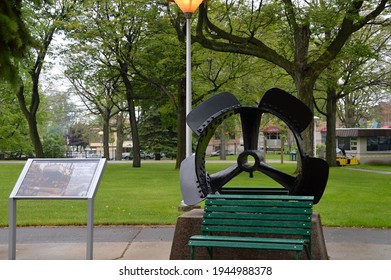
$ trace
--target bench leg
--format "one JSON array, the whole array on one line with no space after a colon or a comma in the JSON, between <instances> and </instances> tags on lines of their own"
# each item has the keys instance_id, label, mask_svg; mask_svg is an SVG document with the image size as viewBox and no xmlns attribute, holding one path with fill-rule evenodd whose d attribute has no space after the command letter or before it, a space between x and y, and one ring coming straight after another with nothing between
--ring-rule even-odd
<instances>
[{"instance_id":1,"label":"bench leg","mask_svg":"<svg viewBox=\"0 0 391 280\"><path fill-rule=\"evenodd\" d=\"M194 251L194 247L192 246L190 246L190 259L193 260L194 260L194 256L195 252Z\"/></svg>"},{"instance_id":2,"label":"bench leg","mask_svg":"<svg viewBox=\"0 0 391 280\"><path fill-rule=\"evenodd\" d=\"M311 249L310 245L306 245L308 246L304 246L305 251L309 260L312 259ZM190 248L190 259L193 260L195 259L195 249L193 246L189 246ZM209 257L212 261L213 257L213 247L206 247L206 248L208 252ZM300 260L300 255L301 251L295 251L295 260Z\"/></svg>"},{"instance_id":3,"label":"bench leg","mask_svg":"<svg viewBox=\"0 0 391 280\"><path fill-rule=\"evenodd\" d=\"M193 260L195 259L195 250L194 246L189 246L190 248L190 259ZM206 247L206 248L208 252L209 257L212 261L213 257L213 248L211 247Z\"/></svg>"},{"instance_id":4,"label":"bench leg","mask_svg":"<svg viewBox=\"0 0 391 280\"><path fill-rule=\"evenodd\" d=\"M212 261L213 257L213 248L211 247L207 247L208 255L209 253L209 257Z\"/></svg>"},{"instance_id":5,"label":"bench leg","mask_svg":"<svg viewBox=\"0 0 391 280\"><path fill-rule=\"evenodd\" d=\"M312 258L312 251L311 244L307 244L309 245L304 246L308 259L311 260Z\"/></svg>"}]
</instances>

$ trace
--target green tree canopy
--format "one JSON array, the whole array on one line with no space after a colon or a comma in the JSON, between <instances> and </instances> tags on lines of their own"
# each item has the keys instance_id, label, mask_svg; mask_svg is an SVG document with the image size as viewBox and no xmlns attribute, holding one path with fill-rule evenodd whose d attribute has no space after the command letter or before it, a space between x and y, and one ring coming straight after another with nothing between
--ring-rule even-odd
<instances>
[{"instance_id":1,"label":"green tree canopy","mask_svg":"<svg viewBox=\"0 0 391 280\"><path fill-rule=\"evenodd\" d=\"M389 0L373 1L356 0L350 1L294 1L290 0L270 1L242 0L244 1L227 0L225 1L209 1L201 5L199 9L197 32L193 39L205 47L216 51L237 53L250 55L268 61L284 70L294 81L297 95L309 108L313 109L313 90L316 82L320 75L338 55L352 34L363 28L367 24L375 21L378 16L389 11ZM306 153L313 154L313 126L311 125L303 134Z\"/></svg>"},{"instance_id":2,"label":"green tree canopy","mask_svg":"<svg viewBox=\"0 0 391 280\"><path fill-rule=\"evenodd\" d=\"M27 52L30 47L38 47L38 43L33 39L28 28L25 23L22 17L22 0L2 0L0 3L0 75L0 81L5 81L7 80L15 83L17 79L17 69L15 68L14 59L21 59ZM38 3L42 1L36 0L32 2Z\"/></svg>"}]
</instances>

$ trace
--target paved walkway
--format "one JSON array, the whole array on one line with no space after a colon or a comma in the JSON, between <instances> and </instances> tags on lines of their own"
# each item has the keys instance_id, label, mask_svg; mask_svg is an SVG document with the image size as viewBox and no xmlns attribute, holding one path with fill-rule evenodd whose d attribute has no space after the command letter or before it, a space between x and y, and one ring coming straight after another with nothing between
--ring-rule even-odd
<instances>
[{"instance_id":1,"label":"paved walkway","mask_svg":"<svg viewBox=\"0 0 391 280\"><path fill-rule=\"evenodd\" d=\"M353 168L345 168L351 170L364 172L375 173L389 175L391 175L391 172L389 171L373 170L369 169Z\"/></svg>"},{"instance_id":2,"label":"paved walkway","mask_svg":"<svg viewBox=\"0 0 391 280\"><path fill-rule=\"evenodd\" d=\"M143 227L139 226L96 226L94 230L94 260L168 260L170 256L172 240L174 235L175 227L170 226ZM17 229L17 245L16 260L82 260L86 258L86 227L23 227ZM391 230L383 229L351 228L339 228L323 227L328 254L332 260L391 260ZM8 260L8 228L0 228L0 260Z\"/></svg>"}]
</instances>

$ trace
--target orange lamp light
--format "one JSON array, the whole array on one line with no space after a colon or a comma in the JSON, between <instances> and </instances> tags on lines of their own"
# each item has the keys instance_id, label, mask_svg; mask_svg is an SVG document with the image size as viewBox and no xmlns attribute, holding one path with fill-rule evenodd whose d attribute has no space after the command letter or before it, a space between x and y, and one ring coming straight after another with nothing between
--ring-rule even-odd
<instances>
[{"instance_id":1,"label":"orange lamp light","mask_svg":"<svg viewBox=\"0 0 391 280\"><path fill-rule=\"evenodd\" d=\"M194 12L204 0L174 0L175 2L179 7L182 11L184 13L194 13Z\"/></svg>"}]
</instances>

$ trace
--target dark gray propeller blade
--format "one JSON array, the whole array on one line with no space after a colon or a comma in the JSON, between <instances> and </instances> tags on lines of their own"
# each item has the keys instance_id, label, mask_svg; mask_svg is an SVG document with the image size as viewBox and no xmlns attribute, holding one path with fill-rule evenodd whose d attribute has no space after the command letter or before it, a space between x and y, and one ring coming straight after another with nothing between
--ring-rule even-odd
<instances>
[{"instance_id":1,"label":"dark gray propeller blade","mask_svg":"<svg viewBox=\"0 0 391 280\"><path fill-rule=\"evenodd\" d=\"M317 204L320 200L326 187L329 173L329 167L326 161L319 158L309 157L303 157L302 160L302 173L298 175L296 184L289 194L296 195L307 195L314 196L314 204Z\"/></svg>"},{"instance_id":2,"label":"dark gray propeller blade","mask_svg":"<svg viewBox=\"0 0 391 280\"><path fill-rule=\"evenodd\" d=\"M272 88L265 93L260 102L258 107L263 111L268 112L276 116L285 122L291 130L295 132L300 133L306 129L313 119L313 115L310 109L302 102L287 92L277 88Z\"/></svg>"},{"instance_id":3,"label":"dark gray propeller blade","mask_svg":"<svg viewBox=\"0 0 391 280\"><path fill-rule=\"evenodd\" d=\"M296 140L302 163L301 162L302 172L296 177L294 182L289 189L291 195L314 195L314 203L318 202L322 196L327 183L329 171L329 166L324 160L307 156L304 152L302 139L300 133L306 129L313 119L312 113L306 105L288 93L278 88L272 88L265 93L258 107L263 111L268 112L278 117L286 123L292 132ZM267 175L271 177L272 173Z\"/></svg>"},{"instance_id":4,"label":"dark gray propeller blade","mask_svg":"<svg viewBox=\"0 0 391 280\"><path fill-rule=\"evenodd\" d=\"M195 156L191 156L186 158L181 162L180 171L180 185L183 201L188 205L193 205L197 204L202 201L205 197L205 195L199 184L197 183L198 181L196 173Z\"/></svg>"},{"instance_id":5,"label":"dark gray propeller blade","mask_svg":"<svg viewBox=\"0 0 391 280\"><path fill-rule=\"evenodd\" d=\"M243 142L244 150L258 150L258 144L259 130L262 113L258 108L252 107L242 107L236 111L238 111L240 115L242 128Z\"/></svg>"},{"instance_id":6,"label":"dark gray propeller blade","mask_svg":"<svg viewBox=\"0 0 391 280\"><path fill-rule=\"evenodd\" d=\"M216 115L219 115L225 111L229 110L236 107L240 107L240 103L232 93L224 92L210 98L199 105L190 112L187 117L187 123L192 130L199 136L203 130Z\"/></svg>"},{"instance_id":7,"label":"dark gray propeller blade","mask_svg":"<svg viewBox=\"0 0 391 280\"><path fill-rule=\"evenodd\" d=\"M223 186L232 179L241 173L242 171L238 165L236 164L235 164L225 169L210 175L210 185L212 189L213 193L220 192Z\"/></svg>"},{"instance_id":8,"label":"dark gray propeller blade","mask_svg":"<svg viewBox=\"0 0 391 280\"><path fill-rule=\"evenodd\" d=\"M296 178L296 177L290 175L276 169L270 166L263 162L261 162L258 166L257 170L268 176L288 190L294 189L293 188L295 184Z\"/></svg>"}]
</instances>

